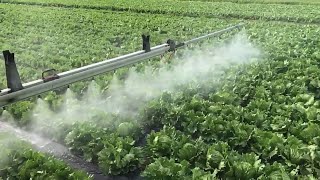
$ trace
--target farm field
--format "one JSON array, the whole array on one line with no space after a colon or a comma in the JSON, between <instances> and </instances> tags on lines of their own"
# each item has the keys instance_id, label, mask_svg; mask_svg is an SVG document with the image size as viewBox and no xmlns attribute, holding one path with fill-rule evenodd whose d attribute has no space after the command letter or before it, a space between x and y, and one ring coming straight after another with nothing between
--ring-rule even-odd
<instances>
[{"instance_id":1,"label":"farm field","mask_svg":"<svg viewBox=\"0 0 320 180\"><path fill-rule=\"evenodd\" d=\"M250 3L267 4L285 4L296 5L307 4L318 5L319 3L319 1L315 0L307 0L303 1L299 0L194 0L195 1L213 2L226 2L243 3ZM188 0L180 0L183 1L190 1Z\"/></svg>"},{"instance_id":2,"label":"farm field","mask_svg":"<svg viewBox=\"0 0 320 180\"><path fill-rule=\"evenodd\" d=\"M320 158L319 142L320 124L320 27L320 8L315 1L258 1L209 1L144 0L140 1L79 0L75 1L57 0L2 0L0 4L0 49L15 52L18 67L23 83L39 78L44 69L54 68L61 72L142 49L140 35L145 32L150 33L152 46L164 43L169 38L179 41L183 41L239 23L245 22L244 36L239 35L234 40L234 34L228 34L191 48L198 49L200 54L189 57L200 64L210 62L203 59L218 58L243 58L244 62L220 71L214 66L208 69L196 64L192 66L198 74L183 77L179 76L180 68L189 67L182 62L189 60L182 55L189 50L178 51L177 58L164 64L164 58L154 58L131 67L121 68L112 73L97 76L94 80L75 83L64 93L53 92L8 106L2 113L2 118L25 130L35 132L69 148L71 153L97 166L108 179L126 178L131 179L220 179L313 179L319 178ZM1 157L0 166L0 179L93 179L83 168L71 168L68 164L45 153L32 150L28 143L17 140L13 145L8 142L8 135L0 130ZM231 54L209 55L207 51L215 51L211 44L217 45L227 39L237 44L221 48ZM252 62L240 56L256 52L240 38L246 38L264 53ZM4 63L1 64L0 88L6 88ZM168 73L171 81L156 80L165 78ZM162 88L161 83L168 84Z\"/></svg>"},{"instance_id":3,"label":"farm field","mask_svg":"<svg viewBox=\"0 0 320 180\"><path fill-rule=\"evenodd\" d=\"M318 6L306 4L297 6L277 4L257 4L253 3L241 4L229 2L209 2L187 1L183 1L179 2L170 0L162 0L158 1L154 0L143 0L138 2L133 0L125 1L127 0L114 1L110 0L82 1L49 0L45 1L39 0L8 0L7 2L15 4L29 4L47 6L56 6L70 8L99 9L109 10L126 11L142 13L165 14L179 16L202 17L230 18L253 19L278 20L288 22L315 23L319 23L320 21L319 17L320 15ZM298 7L300 13L295 13Z\"/></svg>"}]
</instances>

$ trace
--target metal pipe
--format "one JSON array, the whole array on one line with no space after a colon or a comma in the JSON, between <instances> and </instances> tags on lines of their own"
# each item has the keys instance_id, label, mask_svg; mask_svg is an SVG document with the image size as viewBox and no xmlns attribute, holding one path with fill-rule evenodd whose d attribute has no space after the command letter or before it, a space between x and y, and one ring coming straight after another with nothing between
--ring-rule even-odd
<instances>
[{"instance_id":1,"label":"metal pipe","mask_svg":"<svg viewBox=\"0 0 320 180\"><path fill-rule=\"evenodd\" d=\"M96 67L103 66L110 63L117 61L125 60L125 59L139 55L143 54L146 52L143 50L135 52L132 53L117 57L92 64L78 68L64 72L58 74L59 77L61 78L77 73L91 69ZM42 79L40 79L26 83L22 84L23 88L28 88L44 83ZM153 51L168 46L168 44L163 44L161 45L156 46L150 49ZM10 89L11 88L7 88L2 90L1 89L0 96L1 96L9 93Z\"/></svg>"},{"instance_id":2,"label":"metal pipe","mask_svg":"<svg viewBox=\"0 0 320 180\"><path fill-rule=\"evenodd\" d=\"M245 25L243 24L237 24L239 25L232 26L222 30L218 31L202 36L189 40L184 42L184 45L186 45L197 42L206 38L218 36L224 33L232 30L237 28L241 28L241 27Z\"/></svg>"},{"instance_id":3,"label":"metal pipe","mask_svg":"<svg viewBox=\"0 0 320 180\"><path fill-rule=\"evenodd\" d=\"M114 70L121 67L136 63L145 59L149 59L149 58L157 56L169 50L169 46L161 48L142 54L124 59L120 61L116 61L106 65L97 67L84 71L74 74L58 79L44 83L14 92L1 96L0 97L0 107L25 99L29 97L43 93L47 91L53 90L75 82L89 78L106 72Z\"/></svg>"},{"instance_id":4,"label":"metal pipe","mask_svg":"<svg viewBox=\"0 0 320 180\"><path fill-rule=\"evenodd\" d=\"M75 69L58 74L58 76L63 77L67 76L84 71L89 70L89 69L101 66L117 61L124 60L128 58L136 56L142 54L146 53L144 52L146 51L142 50L140 51L139 51L125 55L114 58L107 60L102 61L100 62L85 66ZM164 44L156 46L152 48L151 47L151 52L152 51L163 48L164 47L168 46L167 44Z\"/></svg>"},{"instance_id":5,"label":"metal pipe","mask_svg":"<svg viewBox=\"0 0 320 180\"><path fill-rule=\"evenodd\" d=\"M96 63L61 73L57 75L61 78L46 82L40 79L30 82L23 84L24 89L15 92L9 93L10 89L1 90L0 95L0 107L25 99L32 96L36 95L65 86L72 83L86 79L104 73L117 69L121 67L136 63L143 60L151 58L157 56L166 52L170 49L170 45L166 43L152 48L148 53L143 50L132 53L118 57ZM224 33L243 26L245 24L240 24L218 31L196 38L192 39L181 44L179 47L192 43L194 43L206 38L211 37L217 36Z\"/></svg>"}]
</instances>

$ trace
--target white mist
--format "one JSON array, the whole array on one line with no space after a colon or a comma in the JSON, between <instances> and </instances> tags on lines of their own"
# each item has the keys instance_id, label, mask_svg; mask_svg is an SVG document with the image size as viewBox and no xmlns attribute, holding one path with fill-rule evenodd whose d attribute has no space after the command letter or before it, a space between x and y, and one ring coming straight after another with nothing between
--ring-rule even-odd
<instances>
[{"instance_id":1,"label":"white mist","mask_svg":"<svg viewBox=\"0 0 320 180\"><path fill-rule=\"evenodd\" d=\"M174 59L173 65L169 68L164 63L160 68L156 70L151 66L145 67L144 73L137 73L134 68L130 69L127 79L122 83L115 77L108 88L106 95L102 96L100 88L93 80L89 86L86 95L80 100L76 99L72 92L69 88L64 97L63 109L59 112L51 112L46 104L43 100L39 100L33 114L34 120L34 130L44 126L53 129L62 124L69 125L75 122L80 122L89 120L94 112L117 113L124 116L133 117L138 113L138 109L146 104L146 102L159 96L165 91L175 91L177 86L200 80L206 80L219 78L220 74L224 68L228 68L232 65L237 65L250 63L260 58L261 54L260 50L250 43L244 32L241 32L229 41L219 46L208 45L196 50L185 50L182 57Z\"/></svg>"}]
</instances>

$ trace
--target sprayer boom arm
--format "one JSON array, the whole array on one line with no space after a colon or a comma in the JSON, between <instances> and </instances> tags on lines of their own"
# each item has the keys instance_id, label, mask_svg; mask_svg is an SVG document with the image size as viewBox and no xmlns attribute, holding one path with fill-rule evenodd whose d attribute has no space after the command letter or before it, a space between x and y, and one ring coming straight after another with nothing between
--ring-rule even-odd
<instances>
[{"instance_id":1,"label":"sprayer boom arm","mask_svg":"<svg viewBox=\"0 0 320 180\"><path fill-rule=\"evenodd\" d=\"M215 32L177 44L172 40L168 40L167 43L150 48L150 37L148 36L142 35L143 43L143 50L132 53L96 63L68 71L56 74L54 69L48 70L44 72L42 78L28 83L22 84L16 66L14 59L14 54L8 51L3 51L3 55L5 60L7 81L8 88L0 91L0 107L3 107L9 104L52 90L83 80L93 77L100 74L104 73L145 60L165 53L169 51L174 51L179 48L189 44L197 42L210 37L214 37L230 31L234 29L240 29L244 24L239 24L219 31ZM44 73L54 73L48 77L45 78Z\"/></svg>"}]
</instances>

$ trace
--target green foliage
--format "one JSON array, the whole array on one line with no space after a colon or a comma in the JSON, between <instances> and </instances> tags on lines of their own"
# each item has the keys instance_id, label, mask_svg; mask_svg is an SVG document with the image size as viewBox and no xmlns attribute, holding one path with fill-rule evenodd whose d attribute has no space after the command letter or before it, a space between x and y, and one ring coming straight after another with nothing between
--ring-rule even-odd
<instances>
[{"instance_id":1,"label":"green foliage","mask_svg":"<svg viewBox=\"0 0 320 180\"><path fill-rule=\"evenodd\" d=\"M128 122L122 122L118 125L117 129L117 133L121 136L124 137L129 136L134 137L138 137L140 134L140 128L136 122L132 121L130 123L130 121Z\"/></svg>"},{"instance_id":2,"label":"green foliage","mask_svg":"<svg viewBox=\"0 0 320 180\"><path fill-rule=\"evenodd\" d=\"M29 124L31 120L30 116L31 110L34 106L34 105L32 102L28 101L20 101L22 102L18 102L9 106L7 109L16 121L16 123L20 126L24 126Z\"/></svg>"},{"instance_id":3,"label":"green foliage","mask_svg":"<svg viewBox=\"0 0 320 180\"><path fill-rule=\"evenodd\" d=\"M128 137L120 137L116 134L110 134L106 140L105 138L103 142L104 148L98 154L99 166L104 173L113 175L126 174L138 170L142 166L143 162L143 152L142 148L134 146L135 142L132 138Z\"/></svg>"},{"instance_id":4,"label":"green foliage","mask_svg":"<svg viewBox=\"0 0 320 180\"><path fill-rule=\"evenodd\" d=\"M97 163L98 157L98 153L104 148L102 143L101 142L104 138L106 134L105 130L101 129L100 131L96 126L85 123L73 127L71 132L66 136L65 141L66 145L68 145L71 152L80 156L84 157L86 161L90 162L94 162Z\"/></svg>"},{"instance_id":5,"label":"green foliage","mask_svg":"<svg viewBox=\"0 0 320 180\"><path fill-rule=\"evenodd\" d=\"M154 159L162 157L172 158L176 158L180 161L187 161L191 167L199 166L200 167L205 167L205 157L207 146L204 142L200 139L193 140L190 136L187 136L180 131L174 129L176 128L164 126L162 130L158 132L152 132L147 136L146 153L148 157Z\"/></svg>"},{"instance_id":6,"label":"green foliage","mask_svg":"<svg viewBox=\"0 0 320 180\"><path fill-rule=\"evenodd\" d=\"M174 180L172 179L182 180L187 178L190 173L189 165L187 161L183 161L180 163L175 163L174 159L170 159L163 157L156 159L155 162L148 165L145 170L142 174L143 177L146 177L146 179L153 179L162 180L167 179Z\"/></svg>"},{"instance_id":7,"label":"green foliage","mask_svg":"<svg viewBox=\"0 0 320 180\"><path fill-rule=\"evenodd\" d=\"M294 6L283 4L278 4L277 6L265 4L253 3L241 3L219 2L206 2L192 1L192 9L189 2L183 0L178 2L165 0L141 0L138 2L134 0L120 0L116 1L108 0L96 0L88 2L89 1L78 1L54 0L6 0L13 2L23 2L27 4L42 4L50 6L57 4L61 6L69 6L77 8L85 8L111 10L136 12L137 13L146 13L184 16L197 17L207 17L237 18L253 20L261 19L266 20L275 20L289 22L319 23L319 19L313 15L315 14L319 15L315 7L304 2L305 5L298 6L301 13L297 14L296 6ZM165 27L157 29L161 35L163 32L164 34L168 31ZM244 0L226 0L229 1L235 1L240 2ZM284 2L289 0L280 0ZM207 1L213 1L211 0L204 0ZM212 11L213 8L216 11Z\"/></svg>"},{"instance_id":8,"label":"green foliage","mask_svg":"<svg viewBox=\"0 0 320 180\"><path fill-rule=\"evenodd\" d=\"M67 179L71 180L84 179L93 179L85 173L81 171L76 171L67 166L63 161L57 160L50 156L42 154L38 152L31 150L31 146L27 143L13 138L6 134L0 134L1 147L0 152L1 159L0 162L0 177L4 179L10 178L15 179L56 179Z\"/></svg>"},{"instance_id":9,"label":"green foliage","mask_svg":"<svg viewBox=\"0 0 320 180\"><path fill-rule=\"evenodd\" d=\"M47 135L66 143L72 152L83 157L88 161L98 164L105 174L113 175L128 174L141 171L143 176L149 179L312 179L319 176L320 163L319 138L320 127L319 34L319 26L305 23L319 23L318 13L316 6L306 5L299 6L281 5L269 5L257 3L201 2L183 2L155 0L129 1L96 0L92 1L38 0L14 0L9 4L0 4L0 23L4 41L0 46L4 49L10 48L20 56L19 61L32 67L23 66L20 71L23 81L39 78L43 68L54 68L63 71L78 67L139 49L141 29L151 34L153 44L159 44L170 38L177 40L184 40L219 29L238 22L237 18L246 19L246 33L251 41L255 43L266 52L266 60L226 70L224 76L217 78L209 73L207 78L186 84L177 86L176 91L163 93L159 98L154 99L145 106L137 117L125 118L91 109L87 112L92 116L84 123L76 123L72 125L59 124L64 133L59 133L55 130L48 128ZM7 166L0 168L0 174L3 179L9 176L19 179L67 179L87 179L83 173L73 171L62 163L41 154L30 151L14 151L3 148L0 154L9 155L1 159ZM31 101L23 101L7 108L21 127L30 123L29 113L34 105ZM61 103L61 97L58 92L46 94L45 99L53 110L59 110ZM114 74L110 73L102 77L97 77L96 81L104 88L108 86ZM122 81L128 76L128 67L115 71L115 75ZM77 94L81 94L88 82L81 82L71 86ZM15 5L16 2L41 4L46 7ZM53 5L73 7L73 9L54 9ZM143 69L145 63L137 64L139 72ZM122 14L102 10L121 10ZM157 67L160 63L152 62L153 67ZM0 83L3 87L4 77ZM47 60L39 62L39 58ZM268 3L274 0L263 1Z\"/></svg>"}]
</instances>

